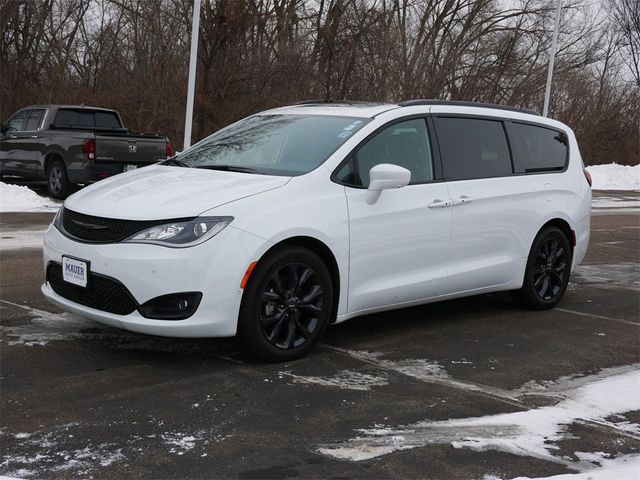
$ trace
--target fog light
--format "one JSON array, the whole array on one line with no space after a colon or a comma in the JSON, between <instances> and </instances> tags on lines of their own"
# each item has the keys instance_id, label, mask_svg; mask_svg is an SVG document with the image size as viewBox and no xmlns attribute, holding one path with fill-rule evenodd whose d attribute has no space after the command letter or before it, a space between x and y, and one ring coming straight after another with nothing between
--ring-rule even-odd
<instances>
[{"instance_id":1,"label":"fog light","mask_svg":"<svg viewBox=\"0 0 640 480\"><path fill-rule=\"evenodd\" d=\"M185 319L193 315L198 307L202 297L202 293L198 292L185 292L165 295L149 300L139 307L139 312L145 317L150 319L169 320L180 320Z\"/></svg>"}]
</instances>

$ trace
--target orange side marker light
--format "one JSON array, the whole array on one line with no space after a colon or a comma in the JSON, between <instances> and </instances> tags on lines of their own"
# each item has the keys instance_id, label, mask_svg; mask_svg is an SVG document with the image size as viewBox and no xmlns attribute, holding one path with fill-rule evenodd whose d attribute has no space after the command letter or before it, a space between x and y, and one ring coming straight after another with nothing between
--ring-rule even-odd
<instances>
[{"instance_id":1,"label":"orange side marker light","mask_svg":"<svg viewBox=\"0 0 640 480\"><path fill-rule=\"evenodd\" d=\"M257 264L257 261L255 261L250 264L249 265L241 281L240 286L241 289L244 289L247 283L252 272Z\"/></svg>"}]
</instances>

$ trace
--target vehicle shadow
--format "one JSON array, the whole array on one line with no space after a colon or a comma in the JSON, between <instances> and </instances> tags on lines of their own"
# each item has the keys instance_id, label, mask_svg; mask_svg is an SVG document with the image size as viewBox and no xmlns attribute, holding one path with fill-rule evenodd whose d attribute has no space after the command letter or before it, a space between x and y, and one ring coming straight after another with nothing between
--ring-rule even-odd
<instances>
[{"instance_id":1,"label":"vehicle shadow","mask_svg":"<svg viewBox=\"0 0 640 480\"><path fill-rule=\"evenodd\" d=\"M358 317L337 325L330 326L320 344L345 348L361 349L387 342L393 343L399 339L406 339L410 342L411 338L437 333L444 329L466 329L480 320L485 321L494 317L512 317L522 310L510 301L509 294L499 294L483 295L412 307ZM126 331L93 323L88 327L80 329L77 336L80 341L112 350L125 350L150 357L161 352L166 360L167 355L216 358L227 362L260 365L265 363L251 357L243 352L242 346L237 338L178 338L154 336ZM321 354L318 348L309 355Z\"/></svg>"}]
</instances>

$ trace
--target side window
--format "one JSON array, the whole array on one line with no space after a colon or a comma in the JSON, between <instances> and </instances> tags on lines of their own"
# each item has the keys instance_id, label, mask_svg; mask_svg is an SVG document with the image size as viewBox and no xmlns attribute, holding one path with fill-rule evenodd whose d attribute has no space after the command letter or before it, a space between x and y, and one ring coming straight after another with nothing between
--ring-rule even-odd
<instances>
[{"instance_id":1,"label":"side window","mask_svg":"<svg viewBox=\"0 0 640 480\"><path fill-rule=\"evenodd\" d=\"M41 109L32 109L27 121L25 129L27 131L34 131L39 129L45 110Z\"/></svg>"},{"instance_id":2,"label":"side window","mask_svg":"<svg viewBox=\"0 0 640 480\"><path fill-rule=\"evenodd\" d=\"M360 186L360 183L356 177L354 165L356 161L352 158L336 173L335 178L339 183L351 186Z\"/></svg>"},{"instance_id":3,"label":"side window","mask_svg":"<svg viewBox=\"0 0 640 480\"><path fill-rule=\"evenodd\" d=\"M12 117L7 121L6 128L6 132L17 132L24 131L29 111L28 110L24 110L19 112Z\"/></svg>"},{"instance_id":4,"label":"side window","mask_svg":"<svg viewBox=\"0 0 640 480\"><path fill-rule=\"evenodd\" d=\"M445 178L449 180L456 180L475 179L506 176L513 173L510 153L504 128L501 121L470 118L444 117L438 117L436 123L436 130L442 158Z\"/></svg>"},{"instance_id":5,"label":"side window","mask_svg":"<svg viewBox=\"0 0 640 480\"><path fill-rule=\"evenodd\" d=\"M356 158L358 184L367 187L369 183L369 172L371 168L379 164L387 163L398 165L407 169L411 172L411 184L427 182L434 179L432 157L425 119L414 119L391 125L380 132L357 151ZM344 167L337 176L343 174Z\"/></svg>"},{"instance_id":6,"label":"side window","mask_svg":"<svg viewBox=\"0 0 640 480\"><path fill-rule=\"evenodd\" d=\"M518 154L517 163L518 171L522 171L527 173L538 172L563 170L566 166L568 151L566 135L558 131L542 127L518 123L513 122L512 127L520 146Z\"/></svg>"}]
</instances>

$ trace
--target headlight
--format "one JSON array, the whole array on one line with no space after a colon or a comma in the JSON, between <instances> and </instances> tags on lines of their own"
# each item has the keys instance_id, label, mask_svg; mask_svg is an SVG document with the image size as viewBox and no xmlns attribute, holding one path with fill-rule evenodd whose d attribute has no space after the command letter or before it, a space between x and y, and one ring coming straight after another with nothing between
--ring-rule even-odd
<instances>
[{"instance_id":1,"label":"headlight","mask_svg":"<svg viewBox=\"0 0 640 480\"><path fill-rule=\"evenodd\" d=\"M201 243L213 237L231 223L234 217L199 217L192 220L184 222L175 222L151 227L141 231L127 238L122 242L137 243L148 243L180 248L193 246Z\"/></svg>"},{"instance_id":2,"label":"headlight","mask_svg":"<svg viewBox=\"0 0 640 480\"><path fill-rule=\"evenodd\" d=\"M64 207L62 206L61 206L56 213L53 220L52 221L52 225L58 229L59 230L61 230L62 216L62 211Z\"/></svg>"}]
</instances>

